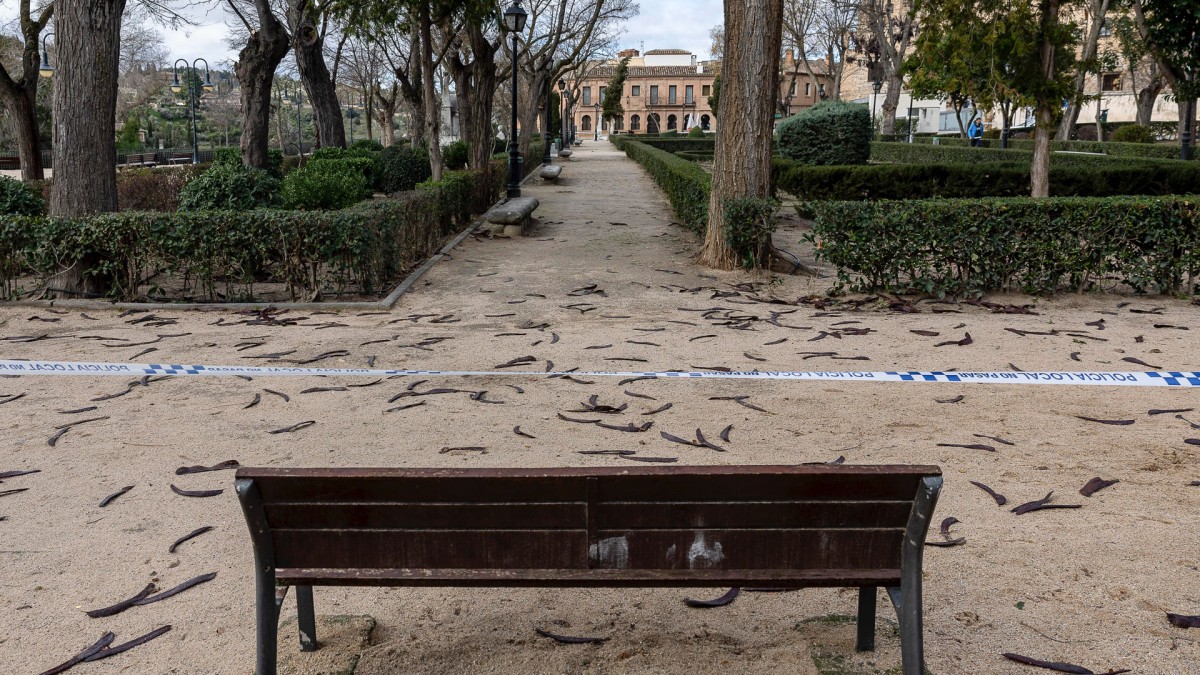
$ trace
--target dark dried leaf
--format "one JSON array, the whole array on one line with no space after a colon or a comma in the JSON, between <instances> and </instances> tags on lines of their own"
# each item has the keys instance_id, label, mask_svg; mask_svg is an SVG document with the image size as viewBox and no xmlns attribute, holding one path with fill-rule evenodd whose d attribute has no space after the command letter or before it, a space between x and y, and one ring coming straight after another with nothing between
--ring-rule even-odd
<instances>
[{"instance_id":1,"label":"dark dried leaf","mask_svg":"<svg viewBox=\"0 0 1200 675\"><path fill-rule=\"evenodd\" d=\"M947 399L935 399L935 402L943 404L949 404L958 403L966 399L964 395L960 395L953 398Z\"/></svg>"},{"instance_id":2,"label":"dark dried leaf","mask_svg":"<svg viewBox=\"0 0 1200 675\"><path fill-rule=\"evenodd\" d=\"M201 498L216 496L223 493L223 489L203 490L184 490L179 488L172 483L170 487L172 491L181 496Z\"/></svg>"},{"instance_id":3,"label":"dark dried leaf","mask_svg":"<svg viewBox=\"0 0 1200 675\"><path fill-rule=\"evenodd\" d=\"M40 675L57 675L67 670L102 650L112 643L115 639L115 634L111 632L106 632L97 642L65 662L48 670L42 672Z\"/></svg>"},{"instance_id":4,"label":"dark dried leaf","mask_svg":"<svg viewBox=\"0 0 1200 675\"><path fill-rule=\"evenodd\" d=\"M653 421L649 421L641 425L635 425L631 423L621 426L606 424L598 421L597 426L607 429L626 432L640 433L649 430L653 425Z\"/></svg>"},{"instance_id":5,"label":"dark dried leaf","mask_svg":"<svg viewBox=\"0 0 1200 675\"><path fill-rule=\"evenodd\" d=\"M719 435L721 439L725 442L730 442L729 434L733 428L733 424L730 424L721 431Z\"/></svg>"},{"instance_id":6,"label":"dark dried leaf","mask_svg":"<svg viewBox=\"0 0 1200 675\"><path fill-rule=\"evenodd\" d=\"M930 337L939 336L940 334L939 332L930 330L920 330L910 329L910 332L918 335Z\"/></svg>"},{"instance_id":7,"label":"dark dried leaf","mask_svg":"<svg viewBox=\"0 0 1200 675\"><path fill-rule=\"evenodd\" d=\"M590 420L581 419L568 417L560 413L556 413L558 418L565 421L578 423L589 424L596 424L600 422L600 419Z\"/></svg>"},{"instance_id":8,"label":"dark dried leaf","mask_svg":"<svg viewBox=\"0 0 1200 675\"><path fill-rule=\"evenodd\" d=\"M1167 612L1167 617L1170 623L1176 627L1188 629L1191 628L1200 628L1200 616L1194 616L1176 614Z\"/></svg>"},{"instance_id":9,"label":"dark dried leaf","mask_svg":"<svg viewBox=\"0 0 1200 675\"><path fill-rule=\"evenodd\" d=\"M1011 446L1015 446L1015 443L1013 442L999 437L981 434L973 434L974 437L984 438L998 442L1005 445Z\"/></svg>"},{"instance_id":10,"label":"dark dried leaf","mask_svg":"<svg viewBox=\"0 0 1200 675\"><path fill-rule=\"evenodd\" d=\"M1149 368L1153 370L1161 370L1162 367L1153 365L1139 359L1132 357L1125 357L1120 360L1127 362L1137 365L1143 366Z\"/></svg>"},{"instance_id":11,"label":"dark dried leaf","mask_svg":"<svg viewBox=\"0 0 1200 675\"><path fill-rule=\"evenodd\" d=\"M960 448L982 450L992 452L997 452L995 447L983 444L965 444L943 443L937 443L937 447L943 447Z\"/></svg>"},{"instance_id":12,"label":"dark dried leaf","mask_svg":"<svg viewBox=\"0 0 1200 675\"><path fill-rule=\"evenodd\" d=\"M1054 492L1050 491L1044 498L1024 503L1010 510L1015 514L1020 515L1034 511L1048 509L1068 509L1081 508L1082 505L1066 505L1048 504Z\"/></svg>"},{"instance_id":13,"label":"dark dried leaf","mask_svg":"<svg viewBox=\"0 0 1200 675\"><path fill-rule=\"evenodd\" d=\"M717 598L710 600L697 600L689 598L684 598L684 602L687 606L695 608L712 608L724 606L730 604L737 598L740 593L740 587L732 587L729 591Z\"/></svg>"},{"instance_id":14,"label":"dark dried leaf","mask_svg":"<svg viewBox=\"0 0 1200 675\"><path fill-rule=\"evenodd\" d=\"M307 428L316 424L316 421L310 420L308 421L304 421L287 427L267 432L271 434L289 433L301 430Z\"/></svg>"},{"instance_id":15,"label":"dark dried leaf","mask_svg":"<svg viewBox=\"0 0 1200 675\"><path fill-rule=\"evenodd\" d=\"M963 339L955 341L948 341L937 343L933 346L937 347L953 345L962 346L966 346L972 344L973 340L969 333L965 333L965 337Z\"/></svg>"},{"instance_id":16,"label":"dark dried leaf","mask_svg":"<svg viewBox=\"0 0 1200 675\"><path fill-rule=\"evenodd\" d=\"M38 473L40 473L40 470L12 470L10 471L0 472L0 480L28 475Z\"/></svg>"},{"instance_id":17,"label":"dark dried leaf","mask_svg":"<svg viewBox=\"0 0 1200 675\"><path fill-rule=\"evenodd\" d=\"M250 403L243 407L243 409L248 409L253 407L257 405L261 402L261 394L256 393L253 399Z\"/></svg>"},{"instance_id":18,"label":"dark dried leaf","mask_svg":"<svg viewBox=\"0 0 1200 675\"><path fill-rule=\"evenodd\" d=\"M283 398L285 402L290 402L290 397L283 393L269 389L264 389L263 391L277 396Z\"/></svg>"},{"instance_id":19,"label":"dark dried leaf","mask_svg":"<svg viewBox=\"0 0 1200 675\"><path fill-rule=\"evenodd\" d=\"M182 475L196 473L210 472L238 468L240 465L237 460L227 460L211 466L204 466L200 465L180 467L175 470L175 475Z\"/></svg>"},{"instance_id":20,"label":"dark dried leaf","mask_svg":"<svg viewBox=\"0 0 1200 675\"><path fill-rule=\"evenodd\" d=\"M1151 416L1162 414L1191 412L1195 408L1186 408L1182 409L1151 409L1146 413Z\"/></svg>"},{"instance_id":21,"label":"dark dried leaf","mask_svg":"<svg viewBox=\"0 0 1200 675\"><path fill-rule=\"evenodd\" d=\"M698 447L697 443L680 438L664 431L660 431L660 436L664 439L669 441L694 447Z\"/></svg>"},{"instance_id":22,"label":"dark dried leaf","mask_svg":"<svg viewBox=\"0 0 1200 675\"><path fill-rule=\"evenodd\" d=\"M1086 416L1075 416L1079 419L1086 421L1110 425L1118 425L1125 426L1134 424L1136 420L1106 420L1088 417Z\"/></svg>"},{"instance_id":23,"label":"dark dried leaf","mask_svg":"<svg viewBox=\"0 0 1200 675\"><path fill-rule=\"evenodd\" d=\"M662 406L651 411L646 412L641 415L651 415L668 410L674 405L671 403L667 403Z\"/></svg>"},{"instance_id":24,"label":"dark dried leaf","mask_svg":"<svg viewBox=\"0 0 1200 675\"><path fill-rule=\"evenodd\" d=\"M134 487L132 484L124 487L102 499L98 506L101 508L105 507L118 498L124 495Z\"/></svg>"},{"instance_id":25,"label":"dark dried leaf","mask_svg":"<svg viewBox=\"0 0 1200 675\"><path fill-rule=\"evenodd\" d=\"M998 493L985 484L975 481L968 481L973 485L979 488L989 494L994 499L998 506L1003 506L1007 504L1008 500L1004 495Z\"/></svg>"},{"instance_id":26,"label":"dark dried leaf","mask_svg":"<svg viewBox=\"0 0 1200 675\"><path fill-rule=\"evenodd\" d=\"M1105 480L1099 477L1094 477L1085 484L1078 492L1085 497L1089 497L1096 492L1119 482L1119 480Z\"/></svg>"},{"instance_id":27,"label":"dark dried leaf","mask_svg":"<svg viewBox=\"0 0 1200 675\"><path fill-rule=\"evenodd\" d=\"M625 389L624 393L629 396L636 398L644 399L649 400L658 400L655 398L647 395L636 393L626 390Z\"/></svg>"},{"instance_id":28,"label":"dark dried leaf","mask_svg":"<svg viewBox=\"0 0 1200 675\"><path fill-rule=\"evenodd\" d=\"M214 526L205 526L198 528L176 540L168 549L168 553L174 553L180 545L198 536L214 529Z\"/></svg>"},{"instance_id":29,"label":"dark dried leaf","mask_svg":"<svg viewBox=\"0 0 1200 675\"><path fill-rule=\"evenodd\" d=\"M144 599L157 590L155 583L150 583L139 593L132 597L105 608L87 611L85 613L92 618L100 618L115 615L135 605L140 601Z\"/></svg>"},{"instance_id":30,"label":"dark dried leaf","mask_svg":"<svg viewBox=\"0 0 1200 675\"><path fill-rule=\"evenodd\" d=\"M670 457L646 456L639 456L632 454L621 454L620 457L627 460L648 463L674 463L678 461L678 458Z\"/></svg>"},{"instance_id":31,"label":"dark dried leaf","mask_svg":"<svg viewBox=\"0 0 1200 675\"><path fill-rule=\"evenodd\" d=\"M606 642L609 638L605 637L582 637L558 635L536 627L535 631L540 635L544 637L550 638L560 643L571 644L589 644Z\"/></svg>"},{"instance_id":32,"label":"dark dried leaf","mask_svg":"<svg viewBox=\"0 0 1200 675\"><path fill-rule=\"evenodd\" d=\"M439 454L447 454L455 452L478 452L482 454L487 454L487 450L486 447L480 446L461 446L453 447L447 446L439 449Z\"/></svg>"},{"instance_id":33,"label":"dark dried leaf","mask_svg":"<svg viewBox=\"0 0 1200 675\"><path fill-rule=\"evenodd\" d=\"M428 402L425 401L420 401L416 403L408 404L390 408L383 411L386 413L401 411L412 408L423 406Z\"/></svg>"}]
</instances>

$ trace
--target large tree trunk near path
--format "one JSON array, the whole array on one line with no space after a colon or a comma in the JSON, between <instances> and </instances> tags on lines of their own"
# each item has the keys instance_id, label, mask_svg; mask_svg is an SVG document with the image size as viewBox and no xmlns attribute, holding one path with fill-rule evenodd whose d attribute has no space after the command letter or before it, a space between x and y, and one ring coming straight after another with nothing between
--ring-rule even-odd
<instances>
[{"instance_id":1,"label":"large tree trunk near path","mask_svg":"<svg viewBox=\"0 0 1200 675\"><path fill-rule=\"evenodd\" d=\"M497 86L497 75L495 65L495 54L497 50L480 27L467 28L472 59L469 64L462 62L460 54L452 54L446 63L454 79L458 100L461 134L468 147L468 167L483 173L483 179L477 183L478 189L474 197L476 211L482 212L489 206L491 183L490 178L493 143L491 125L494 97Z\"/></svg>"},{"instance_id":2,"label":"large tree trunk near path","mask_svg":"<svg viewBox=\"0 0 1200 675\"><path fill-rule=\"evenodd\" d=\"M424 118L431 169L432 180L440 180L443 172L440 138L440 116L439 101L435 92L436 73L433 60L431 18L429 3L421 2L419 6L419 27L421 39L421 71L423 80Z\"/></svg>"},{"instance_id":3,"label":"large tree trunk near path","mask_svg":"<svg viewBox=\"0 0 1200 675\"><path fill-rule=\"evenodd\" d=\"M1088 61L1096 57L1100 33L1109 4L1109 0L1089 0L1087 9L1089 14L1090 22L1083 44L1083 48L1080 57L1081 61ZM1075 100L1070 100L1059 124L1055 140L1068 141L1076 124L1083 104ZM1074 93L1076 97L1082 96L1085 87L1086 79L1089 74L1081 68L1076 74L1073 81ZM1098 135L1099 141L1103 139Z\"/></svg>"},{"instance_id":4,"label":"large tree trunk near path","mask_svg":"<svg viewBox=\"0 0 1200 675\"><path fill-rule=\"evenodd\" d=\"M35 85L25 87L14 99L4 100L9 111L16 133L22 180L44 180L44 170L42 158L42 148L36 110L36 100L37 90Z\"/></svg>"},{"instance_id":5,"label":"large tree trunk near path","mask_svg":"<svg viewBox=\"0 0 1200 675\"><path fill-rule=\"evenodd\" d=\"M700 263L720 269L733 269L737 262L734 251L726 244L724 206L727 200L746 197L767 198L770 188L775 85L779 67L782 22L782 0L726 0L724 9L725 41L720 105L718 109L717 134L707 228Z\"/></svg>"},{"instance_id":6,"label":"large tree trunk near path","mask_svg":"<svg viewBox=\"0 0 1200 675\"><path fill-rule=\"evenodd\" d=\"M240 85L242 120L241 150L244 165L267 170L269 165L268 154L271 106L271 88L276 68L287 53L289 39L284 27L271 10L267 0L255 0L259 21L259 30L251 33L246 45L240 52L234 69Z\"/></svg>"},{"instance_id":7,"label":"large tree trunk near path","mask_svg":"<svg viewBox=\"0 0 1200 675\"><path fill-rule=\"evenodd\" d=\"M36 106L37 94L40 76L39 40L52 19L54 4L46 4L36 16L31 12L30 0L18 1L20 30L24 43L19 63L19 70L10 71L0 63L0 108L5 109L14 125L23 180L42 180L44 176L41 141Z\"/></svg>"},{"instance_id":8,"label":"large tree trunk near path","mask_svg":"<svg viewBox=\"0 0 1200 675\"><path fill-rule=\"evenodd\" d=\"M116 176L116 151L114 133L121 24L126 0L57 0L55 7L55 30L58 58L54 91L54 175L49 210L52 216L71 217L115 211L117 207ZM100 274L84 274L100 262L85 254L81 259L73 261L50 281L50 286L68 297L106 294L109 280Z\"/></svg>"},{"instance_id":9,"label":"large tree trunk near path","mask_svg":"<svg viewBox=\"0 0 1200 675\"><path fill-rule=\"evenodd\" d=\"M1060 100L1049 100L1044 93L1037 99L1036 116L1036 129L1033 155L1031 165L1031 197L1047 197L1049 193L1049 171L1051 134L1055 132L1056 115L1059 110ZM1042 43L1040 47L1042 74L1046 82L1052 81L1056 70L1056 47L1051 37L1051 29L1058 26L1060 4L1059 0L1045 0L1041 20Z\"/></svg>"},{"instance_id":10,"label":"large tree trunk near path","mask_svg":"<svg viewBox=\"0 0 1200 675\"><path fill-rule=\"evenodd\" d=\"M313 109L314 126L319 147L346 147L346 135L341 108L333 81L324 60L323 39L310 16L296 28L294 39L294 52L296 61Z\"/></svg>"}]
</instances>

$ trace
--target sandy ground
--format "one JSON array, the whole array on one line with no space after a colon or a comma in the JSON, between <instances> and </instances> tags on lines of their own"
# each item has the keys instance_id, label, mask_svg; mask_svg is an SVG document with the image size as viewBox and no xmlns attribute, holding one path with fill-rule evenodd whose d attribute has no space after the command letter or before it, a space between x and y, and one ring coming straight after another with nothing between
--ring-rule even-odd
<instances>
[{"instance_id":1,"label":"sandy ground","mask_svg":"<svg viewBox=\"0 0 1200 675\"><path fill-rule=\"evenodd\" d=\"M168 623L174 630L142 647L71 671L81 673L250 673L254 643L251 546L228 472L175 476L175 467L236 459L246 466L602 466L628 462L580 450L628 449L696 464L754 464L829 461L939 464L947 477L934 523L953 515L965 545L926 551L926 651L932 673L1037 673L1002 658L1000 652L1154 674L1197 672L1200 634L1169 626L1164 612L1200 614L1200 493L1195 430L1173 414L1148 415L1149 409L1200 408L1196 389L721 381L581 382L525 376L420 383L487 391L488 406L461 394L422 397L426 405L388 414L388 399L413 385L414 377L332 392L301 394L309 387L366 383L347 379L167 379L108 400L93 400L126 390L125 378L0 378L0 412L0 471L39 469L40 473L3 480L0 504L0 672L39 672L68 658L111 629L121 642ZM337 349L349 352L312 365L486 369L527 354L566 370L661 370L722 366L742 370L1138 370L1126 357L1174 370L1200 370L1200 308L1170 298L1070 295L1048 300L992 298L1003 304L1032 304L1036 315L1002 315L981 307L920 302L917 314L889 311L883 302L854 307L760 304L750 297L796 300L823 290L829 280L710 272L691 263L698 242L673 224L666 201L638 167L605 144L586 144L566 166L561 185L526 188L543 203L533 235L519 240L470 238L389 313L291 313L301 325L246 325L247 316L224 312L155 312L170 324L147 326L145 314L0 308L0 358L122 361L154 347L137 361L263 365L267 354L300 361ZM371 615L377 623L359 673L555 673L814 672L809 651L832 651L854 673L899 666L894 619L881 596L879 651L853 655L852 626L829 616L854 614L854 592L830 589L743 595L726 608L691 610L680 599L721 594L702 590L315 589L318 615ZM556 419L593 393L606 403L631 405L623 420L655 421L649 433L631 434ZM124 600L155 580L162 589L211 571L217 579L161 602L97 620L82 612ZM687 437L699 426L710 438L733 423L725 454L666 442L659 431ZM537 636L533 628L612 638L604 645L559 645ZM1054 503L1083 507L1015 515L1008 508L1054 491ZM697 311L716 307L755 317L739 331ZM1087 498L1077 491L1094 476L1121 481ZM170 483L185 489L225 488L218 498L173 495ZM205 524L216 528L168 553L171 541ZM48 447L57 425L95 417L106 419L76 426ZM1004 509L968 480L984 482L1010 499ZM96 506L103 497L128 484L134 489L105 508ZM744 395L763 412L709 397ZM317 424L296 433L267 433L308 419ZM1078 417L1136 420L1125 427L1084 421ZM997 451L942 446L938 443L991 444ZM438 452L458 446L485 446L488 452ZM284 632L281 650L295 651L295 634ZM972 344L935 346L970 333ZM646 418L640 414L670 402L673 408ZM1050 332L1058 335L1020 335L1005 329ZM514 435L515 424L537 439Z\"/></svg>"}]
</instances>

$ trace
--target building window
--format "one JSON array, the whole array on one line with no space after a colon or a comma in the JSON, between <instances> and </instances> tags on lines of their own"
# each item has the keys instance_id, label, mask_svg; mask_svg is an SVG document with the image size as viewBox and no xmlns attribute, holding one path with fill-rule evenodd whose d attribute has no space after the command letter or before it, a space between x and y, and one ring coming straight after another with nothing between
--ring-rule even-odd
<instances>
[{"instance_id":1,"label":"building window","mask_svg":"<svg viewBox=\"0 0 1200 675\"><path fill-rule=\"evenodd\" d=\"M787 96L795 96L796 92L796 85L795 81L790 83L789 90Z\"/></svg>"},{"instance_id":2,"label":"building window","mask_svg":"<svg viewBox=\"0 0 1200 675\"><path fill-rule=\"evenodd\" d=\"M591 87L582 87L582 105L591 105Z\"/></svg>"},{"instance_id":3,"label":"building window","mask_svg":"<svg viewBox=\"0 0 1200 675\"><path fill-rule=\"evenodd\" d=\"M669 85L668 90L668 104L675 104L677 96L677 86L673 85Z\"/></svg>"},{"instance_id":4,"label":"building window","mask_svg":"<svg viewBox=\"0 0 1200 675\"><path fill-rule=\"evenodd\" d=\"M805 83L805 86L804 95L806 98L811 97L811 83Z\"/></svg>"},{"instance_id":5,"label":"building window","mask_svg":"<svg viewBox=\"0 0 1200 675\"><path fill-rule=\"evenodd\" d=\"M640 116L636 114L631 116L630 125L630 131L636 131L640 130Z\"/></svg>"},{"instance_id":6,"label":"building window","mask_svg":"<svg viewBox=\"0 0 1200 675\"><path fill-rule=\"evenodd\" d=\"M694 104L694 85L687 85L685 88L685 102L688 104Z\"/></svg>"},{"instance_id":7,"label":"building window","mask_svg":"<svg viewBox=\"0 0 1200 675\"><path fill-rule=\"evenodd\" d=\"M659 126L660 118L658 113L649 113L647 120L647 133L651 134L655 134L659 133Z\"/></svg>"},{"instance_id":8,"label":"building window","mask_svg":"<svg viewBox=\"0 0 1200 675\"><path fill-rule=\"evenodd\" d=\"M702 85L702 96L707 97L711 96L711 85Z\"/></svg>"},{"instance_id":9,"label":"building window","mask_svg":"<svg viewBox=\"0 0 1200 675\"><path fill-rule=\"evenodd\" d=\"M1101 87L1102 91L1120 91L1122 88L1121 74L1117 73L1107 73L1102 76L1102 83Z\"/></svg>"},{"instance_id":10,"label":"building window","mask_svg":"<svg viewBox=\"0 0 1200 675\"><path fill-rule=\"evenodd\" d=\"M1111 27L1108 23L1107 19L1103 19L1101 27L1099 33L1099 37L1111 37L1112 33Z\"/></svg>"},{"instance_id":11,"label":"building window","mask_svg":"<svg viewBox=\"0 0 1200 675\"><path fill-rule=\"evenodd\" d=\"M606 87L598 87L599 97L599 101L602 105L605 99Z\"/></svg>"},{"instance_id":12,"label":"building window","mask_svg":"<svg viewBox=\"0 0 1200 675\"><path fill-rule=\"evenodd\" d=\"M591 130L591 117L588 115L583 115L581 123L581 127L580 127L582 131L587 131Z\"/></svg>"},{"instance_id":13,"label":"building window","mask_svg":"<svg viewBox=\"0 0 1200 675\"><path fill-rule=\"evenodd\" d=\"M658 85L650 85L650 104L654 105L658 104L659 100L659 90Z\"/></svg>"},{"instance_id":14,"label":"building window","mask_svg":"<svg viewBox=\"0 0 1200 675\"><path fill-rule=\"evenodd\" d=\"M612 123L612 128L614 131L618 131L622 130L623 126L623 115L618 115L613 118Z\"/></svg>"},{"instance_id":15,"label":"building window","mask_svg":"<svg viewBox=\"0 0 1200 675\"><path fill-rule=\"evenodd\" d=\"M701 128L706 131L710 130L710 116L706 114L701 116Z\"/></svg>"},{"instance_id":16,"label":"building window","mask_svg":"<svg viewBox=\"0 0 1200 675\"><path fill-rule=\"evenodd\" d=\"M636 97L640 96L640 85L632 85L631 90L631 96Z\"/></svg>"},{"instance_id":17,"label":"building window","mask_svg":"<svg viewBox=\"0 0 1200 675\"><path fill-rule=\"evenodd\" d=\"M672 130L676 129L677 119L675 115L672 114L667 117L667 129Z\"/></svg>"}]
</instances>

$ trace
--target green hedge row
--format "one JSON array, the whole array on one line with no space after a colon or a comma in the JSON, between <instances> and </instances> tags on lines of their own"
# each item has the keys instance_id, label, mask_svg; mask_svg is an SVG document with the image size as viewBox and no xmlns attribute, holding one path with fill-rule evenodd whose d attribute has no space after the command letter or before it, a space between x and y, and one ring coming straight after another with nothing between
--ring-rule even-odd
<instances>
[{"instance_id":1,"label":"green hedge row","mask_svg":"<svg viewBox=\"0 0 1200 675\"><path fill-rule=\"evenodd\" d=\"M942 164L878 164L862 166L808 166L780 158L774 158L772 176L775 188L803 200L846 200L950 198L1027 196L1030 192L1029 166L1016 163ZM1052 164L1050 171L1050 191L1052 196L1086 196L1200 194L1200 165L1157 162L1138 162L1132 164L1118 163L1094 166Z\"/></svg>"},{"instance_id":2,"label":"green hedge row","mask_svg":"<svg viewBox=\"0 0 1200 675\"><path fill-rule=\"evenodd\" d=\"M1193 292L1200 269L1200 199L1189 197L1163 198L1116 197L1100 199L1079 198L935 200L852 202L823 202L816 204L813 234L818 257L837 266L840 286L856 291L881 290L963 296L1010 290L1047 295L1063 289L1086 290L1116 277L1138 292Z\"/></svg>"},{"instance_id":3,"label":"green hedge row","mask_svg":"<svg viewBox=\"0 0 1200 675\"><path fill-rule=\"evenodd\" d=\"M676 156L672 152L654 147L633 138L618 135L609 137L615 145L644 167L659 186L666 193L674 211L687 228L700 234L704 233L707 226L708 210L711 186L711 176L692 161Z\"/></svg>"},{"instance_id":4,"label":"green hedge row","mask_svg":"<svg viewBox=\"0 0 1200 675\"><path fill-rule=\"evenodd\" d=\"M1055 141L1051 140L1051 150L1101 153L1117 157L1137 157L1151 159L1180 159L1180 149L1178 144L1159 144L1087 141L1081 140ZM1009 150L1020 150L1032 152L1035 142L1031 139L1008 139ZM939 147L969 147L969 139L941 136L939 140ZM999 139L984 139L983 148L1001 150ZM933 136L915 136L914 144L932 144ZM1198 159L1197 154L1193 152L1192 159ZM898 135L894 140L902 140Z\"/></svg>"},{"instance_id":5,"label":"green hedge row","mask_svg":"<svg viewBox=\"0 0 1200 675\"><path fill-rule=\"evenodd\" d=\"M1020 162L1027 166L1032 162L1033 150L989 148L976 148L960 146L917 144L877 141L871 143L871 160L878 162L913 163L983 163ZM1132 165L1155 163L1176 163L1166 160L1142 157L1086 154L1072 154L1068 152L1051 152L1051 165L1099 166Z\"/></svg>"},{"instance_id":6,"label":"green hedge row","mask_svg":"<svg viewBox=\"0 0 1200 675\"><path fill-rule=\"evenodd\" d=\"M470 200L479 180L478 172L448 172L441 182L425 182L413 191L332 211L291 211L269 210L185 212L121 212L80 218L0 217L0 298L16 297L44 286L65 261L88 261L84 275L105 278L109 296L118 300L138 300L158 294L142 287L142 280L161 273L185 285L181 295L200 301L252 299L255 283L284 283L292 299L307 299L330 291L375 295L387 290L402 274L437 250L448 235L465 226L470 217ZM496 182L486 188L495 198Z\"/></svg>"}]
</instances>

